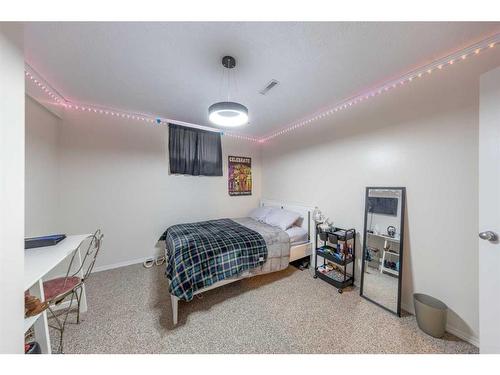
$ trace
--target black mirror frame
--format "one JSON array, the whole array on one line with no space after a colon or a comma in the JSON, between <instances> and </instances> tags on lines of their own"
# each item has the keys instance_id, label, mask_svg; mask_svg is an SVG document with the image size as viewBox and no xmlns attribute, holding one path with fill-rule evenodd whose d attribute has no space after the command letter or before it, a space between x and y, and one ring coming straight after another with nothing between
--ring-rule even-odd
<instances>
[{"instance_id":1,"label":"black mirror frame","mask_svg":"<svg viewBox=\"0 0 500 375\"><path fill-rule=\"evenodd\" d=\"M406 187L366 187L365 198L364 226L363 239L361 273L360 296L388 311L400 317L401 317L401 304L402 282L403 269L404 251L404 224L406 201ZM394 311L387 307L371 299L363 294L363 289L365 266L365 258L367 223L368 197L369 191L372 189L401 190L401 205L400 236L400 268L398 278L397 311Z\"/></svg>"}]
</instances>

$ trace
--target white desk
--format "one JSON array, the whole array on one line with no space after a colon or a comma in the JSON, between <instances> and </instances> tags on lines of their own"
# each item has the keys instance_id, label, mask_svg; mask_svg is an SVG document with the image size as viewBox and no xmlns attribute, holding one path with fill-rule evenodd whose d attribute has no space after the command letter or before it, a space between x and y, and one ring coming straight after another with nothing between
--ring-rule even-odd
<instances>
[{"instance_id":1,"label":"white desk","mask_svg":"<svg viewBox=\"0 0 500 375\"><path fill-rule=\"evenodd\" d=\"M84 240L92 236L90 234L68 236L57 245L30 249L25 250L24 263L24 289L29 290L32 295L37 296L40 300L44 301L43 280L44 276L75 251ZM51 353L51 348L47 317L47 310L42 313L33 317L25 318L24 323L24 332L34 325L35 336L41 347L42 353ZM83 285L82 292L81 310L86 312L87 308L85 290ZM82 261L81 255L79 252L75 258L78 266L80 266Z\"/></svg>"}]
</instances>

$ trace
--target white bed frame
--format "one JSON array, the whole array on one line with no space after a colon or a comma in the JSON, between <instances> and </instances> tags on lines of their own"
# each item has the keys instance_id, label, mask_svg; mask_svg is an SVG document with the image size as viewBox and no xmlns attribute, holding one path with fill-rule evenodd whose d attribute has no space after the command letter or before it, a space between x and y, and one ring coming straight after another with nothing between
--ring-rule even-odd
<instances>
[{"instance_id":1,"label":"white bed frame","mask_svg":"<svg viewBox=\"0 0 500 375\"><path fill-rule=\"evenodd\" d=\"M313 208L298 204L294 204L271 200L261 200L260 205L262 207L274 207L300 213L302 218L301 225L308 233L308 242L290 247L290 262L309 256L311 257L311 265L312 263L312 256L313 244L312 240L315 235L315 228L312 216ZM235 278L220 281L206 288L201 289L194 292L194 295L205 292L209 290L217 288L245 278L252 277L251 273L246 273ZM179 298L171 294L172 315L174 325L178 324L178 306Z\"/></svg>"}]
</instances>

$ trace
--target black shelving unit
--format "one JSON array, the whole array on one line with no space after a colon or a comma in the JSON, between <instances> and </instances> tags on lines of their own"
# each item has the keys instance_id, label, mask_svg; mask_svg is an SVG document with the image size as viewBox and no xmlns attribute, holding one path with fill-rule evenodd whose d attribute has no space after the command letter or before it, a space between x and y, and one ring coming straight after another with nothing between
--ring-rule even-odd
<instances>
[{"instance_id":1,"label":"black shelving unit","mask_svg":"<svg viewBox=\"0 0 500 375\"><path fill-rule=\"evenodd\" d=\"M315 271L314 278L319 278L336 287L339 293L343 293L343 289L354 284L355 262L355 245L356 229L344 229L336 227L325 230L321 230L318 223L316 229L315 248L316 246L314 267ZM328 261L337 265L342 270L330 270L326 271ZM324 258L322 264L318 266L318 257Z\"/></svg>"}]
</instances>

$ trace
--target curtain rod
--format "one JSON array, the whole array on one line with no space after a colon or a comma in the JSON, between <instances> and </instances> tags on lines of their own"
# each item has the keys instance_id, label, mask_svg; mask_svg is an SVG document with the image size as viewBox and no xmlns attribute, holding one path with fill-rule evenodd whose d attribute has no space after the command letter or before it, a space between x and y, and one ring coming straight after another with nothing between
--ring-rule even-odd
<instances>
[{"instance_id":1,"label":"curtain rod","mask_svg":"<svg viewBox=\"0 0 500 375\"><path fill-rule=\"evenodd\" d=\"M198 129L215 132L222 133L222 130L220 129L210 127L191 123L175 120L163 118L158 118L161 120L162 124L163 122L175 124L179 125Z\"/></svg>"}]
</instances>

